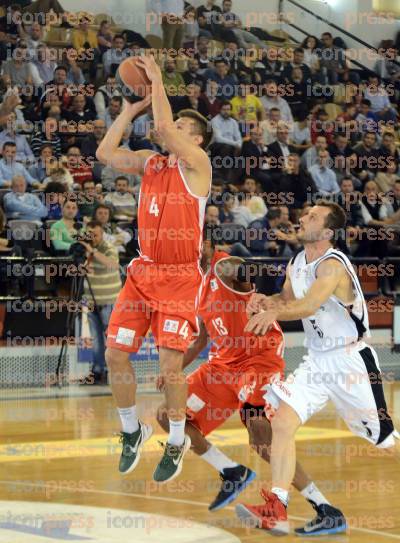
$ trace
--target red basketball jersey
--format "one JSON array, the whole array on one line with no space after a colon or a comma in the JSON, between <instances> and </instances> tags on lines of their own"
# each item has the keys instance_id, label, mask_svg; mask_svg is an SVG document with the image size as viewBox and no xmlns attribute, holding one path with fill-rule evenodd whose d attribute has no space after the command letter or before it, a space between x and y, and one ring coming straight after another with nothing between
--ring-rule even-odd
<instances>
[{"instance_id":1,"label":"red basketball jersey","mask_svg":"<svg viewBox=\"0 0 400 543\"><path fill-rule=\"evenodd\" d=\"M200 258L205 209L208 197L199 197L192 194L184 178L179 161L172 162L170 158L156 154L149 157L145 165L140 191L138 211L139 248L141 254L144 258L160 264L182 264L198 262Z\"/></svg>"},{"instance_id":2,"label":"red basketball jersey","mask_svg":"<svg viewBox=\"0 0 400 543\"><path fill-rule=\"evenodd\" d=\"M225 285L216 273L216 264L222 260L230 258L228 254L223 252L215 252L212 260L210 269L205 276L200 302L199 311L200 316L203 320L212 343L209 361L213 363L230 364L236 364L241 363L245 360L260 355L265 355L265 361L268 362L268 355L274 354L283 357L284 341L282 330L276 321L265 336L257 336L252 333L243 332L248 320L246 313L246 307L249 300L254 291L247 292L239 292Z\"/></svg>"}]
</instances>

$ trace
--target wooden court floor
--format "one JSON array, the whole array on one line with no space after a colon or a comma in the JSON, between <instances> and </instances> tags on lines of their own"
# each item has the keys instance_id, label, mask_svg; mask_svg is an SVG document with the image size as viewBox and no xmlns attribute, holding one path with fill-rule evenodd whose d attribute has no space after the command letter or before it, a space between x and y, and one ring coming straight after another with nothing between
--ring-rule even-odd
<instances>
[{"instance_id":1,"label":"wooden court floor","mask_svg":"<svg viewBox=\"0 0 400 543\"><path fill-rule=\"evenodd\" d=\"M209 513L207 507L219 489L219 480L215 471L191 452L186 456L182 473L179 478L161 487L152 482L152 473L162 452L158 441L164 437L154 418L155 410L161 399L158 394L139 395L138 407L143 420L154 425L154 435L146 446L143 456L136 470L124 478L116 471L119 455L118 437L119 425L111 396L92 396L51 399L8 400L0 402L0 503L10 511L25 509L39 514L45 504L60 510L93 511L93 507L101 508L108 517L105 526L114 528L101 540L88 529L85 541L159 541L178 542L193 541L195 530L191 523L205 523L224 531L228 537L226 541L260 542L272 537L262 531L242 528L236 519L233 505L217 513ZM364 440L352 437L330 406L311 420L298 435L297 445L298 457L319 487L332 503L344 511L351 527L348 534L316 539L321 541L382 542L400 540L400 465L393 456L377 451ZM235 416L211 436L212 441L233 458L257 471L257 478L240 497L239 501L260 503L259 488L269 482L269 466L247 447L247 434ZM62 541L74 539L72 528L69 535L47 537L11 524L0 515L0 541L10 543L19 542ZM136 537L135 527L116 519L120 510L152 515L166 515L158 530L142 530L140 538ZM313 511L301 495L293 491L289 509L292 529L313 516ZM400 421L400 383L393 383L386 389L389 408L396 421ZM204 536L195 541L224 541L223 536L209 537L204 527ZM280 539L289 542L300 540L294 534Z\"/></svg>"}]
</instances>

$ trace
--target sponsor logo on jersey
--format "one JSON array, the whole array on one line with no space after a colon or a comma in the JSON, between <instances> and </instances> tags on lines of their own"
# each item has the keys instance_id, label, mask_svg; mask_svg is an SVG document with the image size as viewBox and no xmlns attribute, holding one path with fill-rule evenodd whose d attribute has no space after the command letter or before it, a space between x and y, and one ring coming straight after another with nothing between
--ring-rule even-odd
<instances>
[{"instance_id":1,"label":"sponsor logo on jersey","mask_svg":"<svg viewBox=\"0 0 400 543\"><path fill-rule=\"evenodd\" d=\"M212 291L214 291L218 289L218 284L216 279L211 279L210 283L210 287Z\"/></svg>"},{"instance_id":2,"label":"sponsor logo on jersey","mask_svg":"<svg viewBox=\"0 0 400 543\"><path fill-rule=\"evenodd\" d=\"M254 381L250 384L247 384L242 387L239 392L238 397L241 402L245 402L249 396L250 396L254 393L256 386L256 381Z\"/></svg>"},{"instance_id":3,"label":"sponsor logo on jersey","mask_svg":"<svg viewBox=\"0 0 400 543\"><path fill-rule=\"evenodd\" d=\"M164 325L163 330L164 332L177 333L179 324L179 321L168 319L166 319Z\"/></svg>"},{"instance_id":4,"label":"sponsor logo on jersey","mask_svg":"<svg viewBox=\"0 0 400 543\"><path fill-rule=\"evenodd\" d=\"M115 342L120 344L128 346L132 346L135 335L135 330L133 330L125 328L119 327L117 333Z\"/></svg>"}]
</instances>

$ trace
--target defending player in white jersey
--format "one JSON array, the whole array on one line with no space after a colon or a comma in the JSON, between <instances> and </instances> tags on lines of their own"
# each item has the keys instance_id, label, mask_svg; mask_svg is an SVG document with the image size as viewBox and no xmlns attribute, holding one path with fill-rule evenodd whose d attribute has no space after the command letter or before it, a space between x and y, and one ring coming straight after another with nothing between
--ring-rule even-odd
<instances>
[{"instance_id":1,"label":"defending player in white jersey","mask_svg":"<svg viewBox=\"0 0 400 543\"><path fill-rule=\"evenodd\" d=\"M255 293L246 308L250 319L245 330L262 335L275 320L288 321L302 319L306 338L305 345L308 349L308 354L295 372L283 382L276 382L269 386L265 398L270 413L272 407L276 410L271 423L273 433L271 451L272 488L263 506L237 505L237 513L239 517L276 534L288 533L287 510L289 491L294 473L296 459L295 432L314 414L319 411L331 400L351 431L381 448L395 447L394 427L387 410L377 355L362 339L370 335L367 310L360 283L348 258L334 247L335 241L343 233L346 220L343 210L335 203L320 201L300 221L298 239L305 247L289 263L282 293L269 297ZM337 533L338 526L324 526L324 520L317 518L296 533L300 535L312 534L317 529L319 535Z\"/></svg>"}]
</instances>

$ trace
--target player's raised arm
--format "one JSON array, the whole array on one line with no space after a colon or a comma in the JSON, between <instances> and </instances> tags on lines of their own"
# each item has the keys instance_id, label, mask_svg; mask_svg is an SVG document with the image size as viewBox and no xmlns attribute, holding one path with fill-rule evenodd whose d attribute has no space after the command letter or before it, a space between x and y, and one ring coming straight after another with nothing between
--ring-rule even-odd
<instances>
[{"instance_id":1,"label":"player's raised arm","mask_svg":"<svg viewBox=\"0 0 400 543\"><path fill-rule=\"evenodd\" d=\"M211 136L207 133L207 122L205 118L205 129L203 133L195 131L188 139L185 123L189 123L192 116L192 123L195 124L195 117L203 118L196 111L186 110L188 116L184 115L178 121L174 123L171 107L164 88L161 71L153 56L143 56L138 59L137 64L146 71L147 76L152 83L152 105L155 130L159 135L164 145L169 152L175 154L178 158L183 160L186 169L194 171L197 176L194 191L198 196L204 196L208 194L210 181L211 167L207 154L202 147L206 146L206 140Z\"/></svg>"},{"instance_id":2,"label":"player's raised arm","mask_svg":"<svg viewBox=\"0 0 400 543\"><path fill-rule=\"evenodd\" d=\"M149 105L151 101L151 97L147 96L144 100L131 104L124 100L124 108L120 114L113 123L102 140L96 152L96 156L99 161L104 164L112 167L123 173L143 174L144 165L146 160L153 152L149 150L132 151L125 149L119 147L124 132L127 127L138 114Z\"/></svg>"},{"instance_id":3,"label":"player's raised arm","mask_svg":"<svg viewBox=\"0 0 400 543\"><path fill-rule=\"evenodd\" d=\"M333 259L328 259L319 265L316 279L304 297L295 300L285 301L279 298L269 305L268 309L261 312L253 316L249 321L245 330L260 335L265 334L271 324L276 320L291 321L306 318L314 314L335 292L339 284L343 280L350 280L348 275L342 264Z\"/></svg>"}]
</instances>

